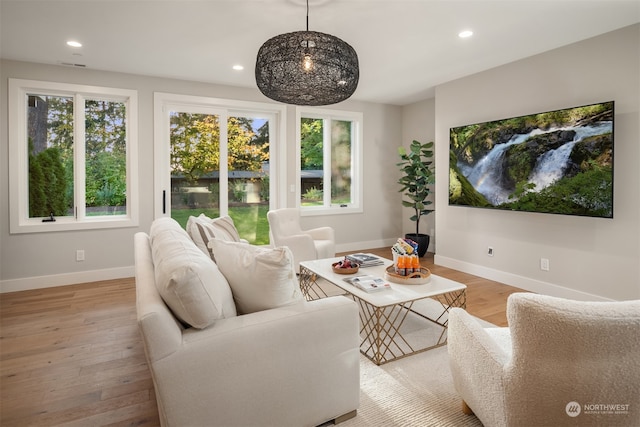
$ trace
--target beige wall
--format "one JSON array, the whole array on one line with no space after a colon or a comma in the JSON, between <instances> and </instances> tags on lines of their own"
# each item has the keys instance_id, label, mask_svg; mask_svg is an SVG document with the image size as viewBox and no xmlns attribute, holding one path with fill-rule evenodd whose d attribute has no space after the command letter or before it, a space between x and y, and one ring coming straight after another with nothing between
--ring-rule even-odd
<instances>
[{"instance_id":1,"label":"beige wall","mask_svg":"<svg viewBox=\"0 0 640 427\"><path fill-rule=\"evenodd\" d=\"M626 28L442 85L436 88L437 195L436 226L437 239L436 259L438 263L542 293L579 298L640 299L640 104L640 24ZM615 100L614 157L614 219L604 219L490 210L448 206L448 135L451 127L610 100ZM550 260L550 271L542 271L539 266L541 256ZM493 257L486 256L487 246L493 246L495 253Z\"/></svg>"},{"instance_id":2,"label":"beige wall","mask_svg":"<svg viewBox=\"0 0 640 427\"><path fill-rule=\"evenodd\" d=\"M132 238L137 231L148 231L153 218L153 92L161 92L263 102L269 102L257 89L232 87L125 74L3 60L0 69L0 201L0 290L7 291L131 276L133 261ZM135 228L45 233L9 234L8 154L7 99L8 78L28 79L133 89L138 90L139 116L139 142L140 226ZM306 227L329 225L335 228L338 250L350 250L387 245L393 242L401 230L399 195L395 188L395 179L388 179L395 174L396 148L402 137L401 107L348 100L331 108L364 112L364 213L302 218ZM295 108L287 107L287 179L286 188L295 183ZM86 258L84 262L75 262L75 249L85 249ZM289 204L293 204L293 197L288 195Z\"/></svg>"}]
</instances>

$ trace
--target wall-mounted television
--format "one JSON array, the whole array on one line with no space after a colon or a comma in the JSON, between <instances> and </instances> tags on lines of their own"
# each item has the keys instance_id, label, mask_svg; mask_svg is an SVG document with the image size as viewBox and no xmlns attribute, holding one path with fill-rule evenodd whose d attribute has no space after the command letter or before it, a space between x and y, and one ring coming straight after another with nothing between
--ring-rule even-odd
<instances>
[{"instance_id":1,"label":"wall-mounted television","mask_svg":"<svg viewBox=\"0 0 640 427\"><path fill-rule=\"evenodd\" d=\"M531 212L535 212L609 218L613 218L613 189L614 101L605 102L451 128L450 141L449 205Z\"/></svg>"}]
</instances>

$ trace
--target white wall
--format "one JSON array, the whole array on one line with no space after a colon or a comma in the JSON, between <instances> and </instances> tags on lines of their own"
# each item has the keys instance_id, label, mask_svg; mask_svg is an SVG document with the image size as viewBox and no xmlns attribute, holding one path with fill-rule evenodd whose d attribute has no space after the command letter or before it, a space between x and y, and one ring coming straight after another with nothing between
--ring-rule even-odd
<instances>
[{"instance_id":1,"label":"white wall","mask_svg":"<svg viewBox=\"0 0 640 427\"><path fill-rule=\"evenodd\" d=\"M0 291L10 291L122 277L133 276L133 235L139 231L148 231L153 218L153 92L162 92L264 102L269 102L257 89L233 87L99 71L3 60L0 69ZM140 226L135 228L47 233L9 234L8 153L8 134L7 97L8 77L134 89L138 91L139 115L139 144ZM396 190L395 180L388 179L395 169L397 146L402 137L401 107L348 100L331 108L364 112L364 213L303 218L303 226L329 225L335 228L338 251L390 245L401 232L399 195ZM294 183L295 151L295 108L287 107L287 188ZM84 262L75 262L75 249L85 249L86 258ZM294 205L293 196L289 195L289 204Z\"/></svg>"},{"instance_id":2,"label":"white wall","mask_svg":"<svg viewBox=\"0 0 640 427\"><path fill-rule=\"evenodd\" d=\"M437 263L538 292L582 299L638 299L640 294L640 24L629 27L436 87L436 146L437 178L436 203ZM614 157L614 219L605 219L502 211L448 206L448 136L451 127L610 100L615 100ZM540 271L539 264L541 256L550 260L550 271ZM489 258L486 253L488 245L494 248L495 256Z\"/></svg>"}]
</instances>

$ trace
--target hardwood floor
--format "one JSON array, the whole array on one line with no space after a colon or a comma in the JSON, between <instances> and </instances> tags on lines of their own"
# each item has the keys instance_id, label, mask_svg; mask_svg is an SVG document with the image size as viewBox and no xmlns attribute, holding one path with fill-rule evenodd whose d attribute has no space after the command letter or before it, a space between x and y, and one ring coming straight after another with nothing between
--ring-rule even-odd
<instances>
[{"instance_id":1,"label":"hardwood floor","mask_svg":"<svg viewBox=\"0 0 640 427\"><path fill-rule=\"evenodd\" d=\"M14 426L152 426L159 425L155 396L136 322L134 278L129 278L37 290L0 294L0 423L3 427ZM443 267L433 265L433 254L427 254L422 260L422 264L438 275L467 284L467 310L478 317L500 326L506 325L505 308L507 295L521 290ZM366 250L389 258L389 248L378 248Z\"/></svg>"}]
</instances>

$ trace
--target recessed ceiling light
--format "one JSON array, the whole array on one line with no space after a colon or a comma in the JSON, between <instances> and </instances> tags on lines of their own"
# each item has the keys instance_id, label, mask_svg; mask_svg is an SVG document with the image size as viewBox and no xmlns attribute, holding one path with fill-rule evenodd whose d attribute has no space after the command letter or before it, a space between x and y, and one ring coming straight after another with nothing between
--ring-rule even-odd
<instances>
[{"instance_id":1,"label":"recessed ceiling light","mask_svg":"<svg viewBox=\"0 0 640 427\"><path fill-rule=\"evenodd\" d=\"M463 31L462 31L457 35L461 38L467 38L472 36L473 35L473 31L469 30L465 30Z\"/></svg>"},{"instance_id":2,"label":"recessed ceiling light","mask_svg":"<svg viewBox=\"0 0 640 427\"><path fill-rule=\"evenodd\" d=\"M76 41L71 40L66 42L67 45L73 47L82 47L82 45L81 43Z\"/></svg>"},{"instance_id":3,"label":"recessed ceiling light","mask_svg":"<svg viewBox=\"0 0 640 427\"><path fill-rule=\"evenodd\" d=\"M244 66L240 65L234 65L232 68L237 71L240 71L244 69Z\"/></svg>"}]
</instances>

